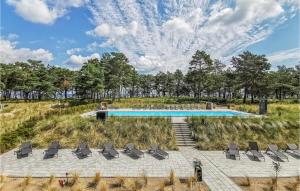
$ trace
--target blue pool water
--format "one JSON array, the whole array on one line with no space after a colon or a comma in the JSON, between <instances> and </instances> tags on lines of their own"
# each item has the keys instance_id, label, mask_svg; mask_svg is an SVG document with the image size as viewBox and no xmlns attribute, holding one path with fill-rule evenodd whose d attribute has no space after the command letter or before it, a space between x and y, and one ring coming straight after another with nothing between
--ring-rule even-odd
<instances>
[{"instance_id":1,"label":"blue pool water","mask_svg":"<svg viewBox=\"0 0 300 191\"><path fill-rule=\"evenodd\" d=\"M244 116L248 116L249 114L241 112L235 111L108 111L108 116L116 116L139 117L184 117L199 116L218 117L225 117Z\"/></svg>"}]
</instances>

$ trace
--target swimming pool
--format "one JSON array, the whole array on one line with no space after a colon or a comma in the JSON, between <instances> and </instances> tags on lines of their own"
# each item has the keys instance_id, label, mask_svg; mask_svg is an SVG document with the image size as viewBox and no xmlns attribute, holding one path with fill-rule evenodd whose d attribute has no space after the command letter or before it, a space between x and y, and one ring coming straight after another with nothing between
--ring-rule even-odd
<instances>
[{"instance_id":1,"label":"swimming pool","mask_svg":"<svg viewBox=\"0 0 300 191\"><path fill-rule=\"evenodd\" d=\"M229 110L223 110L215 111L217 110L211 111L180 111L174 110L176 111L158 110L153 111L149 110L143 110L139 111L135 110L125 110L127 111L121 110L109 110L108 112L108 116L115 116L136 117L186 117L197 116L218 117L244 117L252 115L244 112L233 111Z\"/></svg>"}]
</instances>

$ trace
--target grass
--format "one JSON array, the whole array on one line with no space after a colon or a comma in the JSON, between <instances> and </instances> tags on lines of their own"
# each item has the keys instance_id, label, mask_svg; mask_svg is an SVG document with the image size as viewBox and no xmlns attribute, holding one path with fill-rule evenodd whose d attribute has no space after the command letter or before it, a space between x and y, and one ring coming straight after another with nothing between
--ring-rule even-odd
<instances>
[{"instance_id":1,"label":"grass","mask_svg":"<svg viewBox=\"0 0 300 191\"><path fill-rule=\"evenodd\" d=\"M29 102L27 103L5 102L6 107L0 113L1 126L0 131L0 138L1 152L5 152L10 149L15 148L23 142L29 140L33 142L33 146L39 148L46 148L51 141L58 139L65 148L75 148L80 141L87 141L91 147L97 147L106 142L111 142L118 148L123 148L126 143L131 142L135 144L141 149L145 149L151 144L159 144L165 149L177 149L174 134L170 125L170 119L166 118L123 118L111 117L104 123L99 122L94 118L80 118L81 113L95 109L99 104L93 103L80 105L71 103L67 104L59 105L57 101L45 101L43 102ZM299 105L291 103L272 103L268 105L269 110L268 116L258 119L243 119L233 118L229 119L221 118L216 119L212 118L207 119L199 118L194 118L190 119L199 141L198 148L208 150L219 149L223 149L228 142L235 141L246 147L245 143L249 140L256 140L263 146L270 142L278 143L282 146L287 142L294 142L299 139ZM192 103L190 99L176 99L165 97L167 98L138 98L122 99L112 104L115 107L143 107L151 105L160 105L184 103ZM238 105L230 104L231 109L257 113L258 109L258 105Z\"/></svg>"},{"instance_id":2,"label":"grass","mask_svg":"<svg viewBox=\"0 0 300 191\"><path fill-rule=\"evenodd\" d=\"M272 178L247 178L250 180L245 180L245 178L233 178L233 181L241 187L243 191L253 191L251 190L260 191L272 191L276 190L281 191L296 191L300 189L300 182L298 177L293 177L279 178L277 179L277 183L278 187L276 189L276 181L274 177L270 177ZM246 184L244 183L248 181L252 183L250 184Z\"/></svg>"},{"instance_id":3,"label":"grass","mask_svg":"<svg viewBox=\"0 0 300 191\"><path fill-rule=\"evenodd\" d=\"M169 177L169 185L174 185L176 181L176 176L174 170L171 170Z\"/></svg>"},{"instance_id":4,"label":"grass","mask_svg":"<svg viewBox=\"0 0 300 191\"><path fill-rule=\"evenodd\" d=\"M144 149L148 148L150 144L160 144L162 147L170 149L176 149L175 142L175 137L170 124L170 119L164 118L133 118L111 117L104 123L99 121L94 118L89 118L83 119L78 115L67 115L40 121L36 124L35 128L39 136L34 137L32 140L37 147L46 147L48 143L54 140L60 140L61 144L66 147L73 148L81 141L85 141L89 143L90 147L98 147L108 142L112 142L117 148L123 148L126 143L133 142L139 149Z\"/></svg>"},{"instance_id":5,"label":"grass","mask_svg":"<svg viewBox=\"0 0 300 191\"><path fill-rule=\"evenodd\" d=\"M300 108L299 104L289 103L270 103L272 104L268 104L268 113L266 116L266 117L271 118L275 120L284 120L295 121L299 121L299 116ZM244 104L246 105L231 105L231 109L253 113L258 114L259 110L258 105L253 105L255 104L250 105Z\"/></svg>"},{"instance_id":6,"label":"grass","mask_svg":"<svg viewBox=\"0 0 300 191\"><path fill-rule=\"evenodd\" d=\"M95 187L89 187L89 184L94 181L95 177L87 178L78 178L76 181L76 185L64 187L60 187L58 180L61 180L61 178L53 178L53 181L51 185L49 185L49 178L31 178L30 182L25 189L22 185L24 178L16 178L8 177L3 180L2 189L4 191L12 190L17 191L25 190L32 191L78 191L107 191L105 190L114 191L122 191L120 190L133 191L141 190L145 191L162 190L168 191L175 190L204 191L208 191L207 186L203 183L195 183L192 189L189 188L186 182L176 181L176 185L171 185L165 184L169 181L169 177L161 178L148 178L148 183L146 186L142 178L122 178L123 184L122 188L115 185L120 181L119 178L101 178L99 184Z\"/></svg>"},{"instance_id":7,"label":"grass","mask_svg":"<svg viewBox=\"0 0 300 191\"><path fill-rule=\"evenodd\" d=\"M79 116L82 113L96 108L97 104L89 104L59 108L54 102L40 102L38 103L6 103L11 111L18 110L19 114L13 113L5 113L9 110L0 113L1 121L10 121L5 124L4 128L0 128L3 132L0 137L1 152L4 152L19 145L22 142L29 140L33 142L33 146L39 148L46 148L51 141L55 140L59 140L64 147L69 148L73 148L81 141L87 141L91 147L97 147L106 142L113 142L117 148L123 148L128 142L132 142L137 145L140 149L146 149L151 144L159 144L166 149L176 149L174 135L170 123L170 119L166 118L118 118L111 117L104 123L98 121L94 118L83 118ZM29 112L28 108L32 108L36 111ZM39 105L45 105L40 108Z\"/></svg>"},{"instance_id":8,"label":"grass","mask_svg":"<svg viewBox=\"0 0 300 191\"><path fill-rule=\"evenodd\" d=\"M258 142L261 149L265 149L269 143L278 144L280 148L285 148L286 143L293 143L298 144L299 136L299 130L300 123L298 113L299 115L299 109L297 104L269 104L269 112L267 116L260 118L211 118L195 117L188 119L192 126L197 142L197 148L204 150L224 150L229 142L235 142L239 144L241 149L247 149L247 141L253 140ZM248 109L241 109L241 106L236 106L233 108L249 112L249 109L256 113L255 106L247 106L243 107ZM278 114L279 110L281 114Z\"/></svg>"}]
</instances>

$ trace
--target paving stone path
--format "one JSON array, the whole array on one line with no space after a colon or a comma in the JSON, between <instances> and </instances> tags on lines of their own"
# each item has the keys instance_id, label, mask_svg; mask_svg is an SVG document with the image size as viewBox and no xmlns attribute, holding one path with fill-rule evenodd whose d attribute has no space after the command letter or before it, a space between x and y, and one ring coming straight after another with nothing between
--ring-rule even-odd
<instances>
[{"instance_id":1,"label":"paving stone path","mask_svg":"<svg viewBox=\"0 0 300 191\"><path fill-rule=\"evenodd\" d=\"M273 161L277 160L271 155L263 153L265 157L265 161L254 161L250 153L246 154L244 151L240 151L240 155L241 159L237 160L227 159L222 151L196 151L204 156L212 163L221 171L225 174L230 177L274 177L275 173L273 167ZM300 176L300 157L286 153L284 154L289 157L289 161L280 161L280 170L278 176L283 177Z\"/></svg>"},{"instance_id":2,"label":"paving stone path","mask_svg":"<svg viewBox=\"0 0 300 191\"><path fill-rule=\"evenodd\" d=\"M199 159L200 160L202 164L203 178L204 181L212 191L241 191L241 188L240 188L226 175L220 170L207 158L202 153L195 149L190 147L180 147L180 150L184 157L192 164L195 159Z\"/></svg>"},{"instance_id":3,"label":"paving stone path","mask_svg":"<svg viewBox=\"0 0 300 191\"><path fill-rule=\"evenodd\" d=\"M101 176L106 177L114 177L118 176L131 177L136 177L141 176L143 172L150 177L165 177L169 176L171 170L173 169L178 177L189 177L193 176L193 169L187 160L183 157L181 153L177 151L168 151L169 155L169 158L161 160L156 158L146 152L144 157L138 159L134 159L120 151L120 158L107 159L98 150L92 149L92 156L82 159L78 159L76 155L73 154L71 149L61 149L57 158L56 157L49 159L43 159L43 149L34 149L33 154L21 159L17 159L12 150L0 156L0 162L1 166L0 173L11 176L25 176L30 175L33 177L47 177L53 175L59 177L64 177L66 172L75 172L84 177L93 177L97 171L101 172Z\"/></svg>"}]
</instances>

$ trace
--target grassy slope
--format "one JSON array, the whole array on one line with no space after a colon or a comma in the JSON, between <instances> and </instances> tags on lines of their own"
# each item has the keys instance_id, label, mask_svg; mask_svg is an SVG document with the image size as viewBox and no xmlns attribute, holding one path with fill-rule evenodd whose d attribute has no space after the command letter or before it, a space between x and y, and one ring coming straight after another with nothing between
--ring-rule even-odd
<instances>
[{"instance_id":1,"label":"grassy slope","mask_svg":"<svg viewBox=\"0 0 300 191\"><path fill-rule=\"evenodd\" d=\"M123 148L126 143L132 142L142 149L148 148L150 144L156 143L161 145L163 148L176 149L174 135L170 123L170 119L164 118L110 118L104 124L92 118L81 118L80 114L84 112L89 111L95 108L98 104L89 104L62 108L56 107L56 102L40 102L36 103L6 103L8 106L0 113L1 121L5 121L1 125L1 135L0 137L1 153L15 147L24 141L31 140L35 147L47 147L48 143L54 140L60 140L64 147L73 148L81 141L87 141L91 147L97 147L106 142L110 142L115 143L116 147Z\"/></svg>"},{"instance_id":2,"label":"grassy slope","mask_svg":"<svg viewBox=\"0 0 300 191\"><path fill-rule=\"evenodd\" d=\"M278 144L281 148L285 148L285 143L294 143L298 144L299 140L299 106L296 104L276 104L269 104L269 112L267 116L260 118L243 119L235 118L205 118L195 117L189 120L193 125L198 141L197 148L211 150L220 149L224 149L229 142L237 142L242 149L246 149L248 141L253 140L257 141L262 148L266 148L267 144L273 143ZM233 109L256 113L258 112L258 107L254 105L237 105L232 107Z\"/></svg>"},{"instance_id":3,"label":"grassy slope","mask_svg":"<svg viewBox=\"0 0 300 191\"><path fill-rule=\"evenodd\" d=\"M123 148L127 143L131 142L137 145L139 148L144 149L148 148L150 144L154 144L155 143L160 144L164 147L170 149L175 149L175 140L170 123L169 119L161 118L123 118L111 117L104 123L98 121L94 118L83 119L78 115L63 115L65 116L54 117L46 120L42 120L37 123L35 127L39 134L33 140L34 144L39 147L46 147L47 144L53 140L59 140L64 146L73 148L77 145L79 141L87 141L91 147L98 147L107 142L112 142L118 148Z\"/></svg>"},{"instance_id":4,"label":"grassy slope","mask_svg":"<svg viewBox=\"0 0 300 191\"><path fill-rule=\"evenodd\" d=\"M143 118L111 118L105 123L101 123L92 118L82 119L79 114L91 110L97 106L97 104L89 104L64 108L54 107L58 102L37 102L33 103L7 103L8 105L0 114L1 126L0 130L1 136L0 143L2 152L15 147L22 142L26 140L32 140L36 147L46 147L49 142L56 139L60 140L65 147L74 147L81 140L86 140L94 147L98 146L105 142L113 142L118 147L123 147L125 143L132 142L136 144L141 148L145 148L152 143L159 143L164 147L170 149L175 149L175 139L168 119L158 118L147 119ZM229 141L238 141L244 148L248 140L257 140L264 148L268 142L278 143L282 146L287 142L293 142L297 143L299 139L299 108L297 104L277 104L269 104L269 113L267 117L260 119L205 119L205 123L201 124L203 122L201 118L192 118L196 132L199 137L199 142L198 147L202 149L222 149ZM134 98L132 99L123 99L119 102L115 102L112 106L119 107L143 107L146 105L154 105L173 104L177 102L169 98L160 99L156 98ZM250 112L257 113L258 109L257 105L231 105L232 109Z\"/></svg>"}]
</instances>

